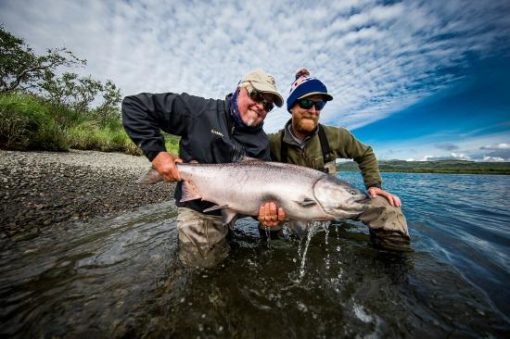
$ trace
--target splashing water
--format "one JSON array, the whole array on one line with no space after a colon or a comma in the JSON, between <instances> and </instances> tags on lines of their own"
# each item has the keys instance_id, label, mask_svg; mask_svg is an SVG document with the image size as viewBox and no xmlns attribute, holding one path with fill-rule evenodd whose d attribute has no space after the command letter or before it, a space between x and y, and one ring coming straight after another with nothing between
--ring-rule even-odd
<instances>
[{"instance_id":1,"label":"splashing water","mask_svg":"<svg viewBox=\"0 0 510 339\"><path fill-rule=\"evenodd\" d=\"M269 227L268 226L264 226L264 231L266 236L267 242L267 248L270 249L271 247L271 232Z\"/></svg>"},{"instance_id":2,"label":"splashing water","mask_svg":"<svg viewBox=\"0 0 510 339\"><path fill-rule=\"evenodd\" d=\"M315 221L306 223L307 235L305 245L301 258L301 262L298 281L299 281L304 277L305 271L306 256L311 240L320 228L327 229L329 224L328 222L318 221ZM297 254L300 255L300 247ZM326 244L327 242L327 234L326 236Z\"/></svg>"},{"instance_id":3,"label":"splashing water","mask_svg":"<svg viewBox=\"0 0 510 339\"><path fill-rule=\"evenodd\" d=\"M326 270L329 270L330 268L330 261L329 246L328 242L329 234L329 223L324 222L323 221L322 226L325 232L325 249L326 253L325 262L325 266Z\"/></svg>"}]
</instances>

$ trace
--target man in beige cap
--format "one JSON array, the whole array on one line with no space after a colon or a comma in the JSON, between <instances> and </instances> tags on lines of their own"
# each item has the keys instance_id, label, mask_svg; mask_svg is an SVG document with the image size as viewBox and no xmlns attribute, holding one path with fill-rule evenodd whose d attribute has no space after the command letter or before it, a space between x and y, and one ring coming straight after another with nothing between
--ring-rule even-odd
<instances>
[{"instance_id":1,"label":"man in beige cap","mask_svg":"<svg viewBox=\"0 0 510 339\"><path fill-rule=\"evenodd\" d=\"M268 138L262 128L263 121L268 113L276 105L281 107L284 99L278 92L274 78L262 70L256 70L246 74L238 84L234 92L222 99L208 99L187 94L164 93L156 94L144 93L124 98L122 105L123 123L126 131L132 140L137 144L152 163L153 168L168 181L178 181L175 191L175 200L178 207L179 256L182 262L189 266L212 267L227 256L229 248L226 238L229 226L223 225L219 211L202 212L214 204L196 200L181 203L182 183L175 163L195 161L201 163L224 163L233 162L245 156L266 160L270 160L270 154ZM161 130L181 137L178 155L167 153Z\"/></svg>"}]
</instances>

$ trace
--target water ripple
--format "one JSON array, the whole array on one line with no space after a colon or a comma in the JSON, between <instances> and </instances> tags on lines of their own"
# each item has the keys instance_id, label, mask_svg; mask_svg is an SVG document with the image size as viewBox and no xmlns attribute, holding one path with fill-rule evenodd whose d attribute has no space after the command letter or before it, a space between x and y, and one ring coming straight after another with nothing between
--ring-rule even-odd
<instances>
[{"instance_id":1,"label":"water ripple","mask_svg":"<svg viewBox=\"0 0 510 339\"><path fill-rule=\"evenodd\" d=\"M510 177L383 173L385 189L401 196L412 239L413 252L399 253L378 250L370 246L367 227L357 222L336 222L317 229L315 235L305 239L271 240L270 247L259 235L256 222L251 218L240 219L232 238L230 255L220 266L209 270L192 270L182 267L177 260L176 210L173 202L144 207L137 211L113 218L93 220L89 223L61 225L32 240L0 240L0 336L13 337L285 337L509 337L510 322L507 318L510 296L507 285L510 280L510 209L508 205ZM362 188L360 175L343 173L344 178Z\"/></svg>"}]
</instances>

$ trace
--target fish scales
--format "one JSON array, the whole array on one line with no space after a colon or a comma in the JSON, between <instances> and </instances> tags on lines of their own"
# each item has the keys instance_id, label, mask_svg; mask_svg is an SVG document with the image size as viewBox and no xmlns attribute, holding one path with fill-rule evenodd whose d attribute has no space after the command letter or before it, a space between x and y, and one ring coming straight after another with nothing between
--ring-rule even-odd
<instances>
[{"instance_id":1,"label":"fish scales","mask_svg":"<svg viewBox=\"0 0 510 339\"><path fill-rule=\"evenodd\" d=\"M237 214L257 216L261 203L269 201L275 201L285 210L289 219L298 220L331 220L349 217L360 213L366 206L358 201L365 199L365 195L344 182L319 171L295 165L271 162L255 161L250 160L237 163L217 164L177 164L180 175L184 182L184 193L182 201L192 200L197 198L214 203L223 210L226 223ZM185 192L194 192L191 196Z\"/></svg>"}]
</instances>

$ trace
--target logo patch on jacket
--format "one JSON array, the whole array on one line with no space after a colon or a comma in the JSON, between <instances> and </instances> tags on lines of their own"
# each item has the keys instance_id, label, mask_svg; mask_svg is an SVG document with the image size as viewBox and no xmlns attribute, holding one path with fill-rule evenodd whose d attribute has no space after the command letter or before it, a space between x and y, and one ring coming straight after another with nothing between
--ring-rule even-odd
<instances>
[{"instance_id":1,"label":"logo patch on jacket","mask_svg":"<svg viewBox=\"0 0 510 339\"><path fill-rule=\"evenodd\" d=\"M211 129L211 133L220 137L223 138L224 136L221 132L216 130L217 129Z\"/></svg>"}]
</instances>

